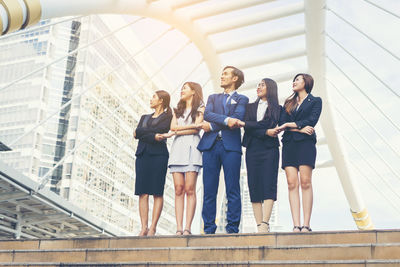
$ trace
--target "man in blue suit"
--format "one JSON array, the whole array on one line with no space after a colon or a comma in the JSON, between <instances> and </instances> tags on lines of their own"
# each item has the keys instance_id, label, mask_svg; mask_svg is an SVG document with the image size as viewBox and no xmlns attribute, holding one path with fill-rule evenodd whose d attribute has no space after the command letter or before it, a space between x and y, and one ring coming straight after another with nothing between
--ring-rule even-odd
<instances>
[{"instance_id":1,"label":"man in blue suit","mask_svg":"<svg viewBox=\"0 0 400 267\"><path fill-rule=\"evenodd\" d=\"M226 233L238 233L241 215L240 179L241 151L241 132L238 126L238 120L243 120L245 113L245 107L249 100L246 96L238 94L236 91L244 81L244 76L242 71L232 66L228 66L223 69L221 77L221 86L224 90L224 93L210 95L208 99L204 115L204 122L202 127L205 132L197 148L203 152L203 178L204 192L202 216L204 223L204 230L206 234L214 234L217 227L215 223L216 211L216 200L218 189L220 169L223 167L228 204Z\"/></svg>"}]
</instances>

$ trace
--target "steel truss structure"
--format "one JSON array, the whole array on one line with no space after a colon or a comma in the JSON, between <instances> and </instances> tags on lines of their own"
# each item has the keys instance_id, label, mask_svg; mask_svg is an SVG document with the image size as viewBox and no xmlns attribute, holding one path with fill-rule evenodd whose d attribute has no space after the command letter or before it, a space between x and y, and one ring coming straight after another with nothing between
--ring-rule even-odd
<instances>
[{"instance_id":1,"label":"steel truss structure","mask_svg":"<svg viewBox=\"0 0 400 267\"><path fill-rule=\"evenodd\" d=\"M12 4L8 1L4 1L6 7L5 12L0 12L0 26L3 30L3 34L34 24L40 19L45 19L69 16L110 13L119 14L126 14L157 19L184 33L196 46L203 57L202 61L207 65L214 90L219 89L219 76L222 65L221 55L247 48L280 40L304 35L306 41L305 48L291 48L281 53L261 55L255 58L246 57L236 63L239 68L247 69L295 58L306 57L308 66L304 69L299 69L273 76L276 81L289 81L296 72L308 71L316 78L316 92L325 99L321 123L325 136L325 140L319 140L319 144L327 144L333 160L325 163L319 167L335 166L357 227L361 229L372 229L373 225L355 181L350 175L348 163L344 155L342 142L335 132L335 123L332 114L333 107L329 101L326 78L325 17L327 10L325 0L314 1L306 0L271 9L261 10L255 14L249 14L206 26L202 25L201 20L226 13L248 8L274 1L270 0L254 0L244 1L240 0L224 1L197 9L195 12L187 12L186 8L202 3L207 3L207 0L133 0L88 0L84 1L72 0L66 1L40 0L26 0L24 6ZM40 216L39 210L33 206L38 205L45 205L38 200L39 193L43 196L42 190L32 195L28 188L24 191L9 181L14 181L19 175L14 173L6 166L2 164L0 170L7 170L8 174L2 175L2 187L11 199L1 197L8 205L6 210L1 209L5 216L3 220L7 220L10 235L27 236L37 236L33 233L51 234L55 235L69 227L72 232L75 223L80 222L83 228L103 231L104 227L82 223L90 221L82 218L74 220L73 212L64 214L55 208L51 217L46 216L44 224L48 225L52 218L59 218L68 219L67 223L45 228L39 228L38 224L29 222L31 227L25 227L18 216L26 216L20 210ZM217 44L212 41L212 35L250 26L259 23L275 20L303 13L305 18L304 25L299 25L249 37L238 38L223 44ZM242 90L253 88L258 81L248 81ZM29 229L24 235L20 229ZM109 230L106 234L116 234L116 232ZM25 199L27 203L17 204ZM42 181L41 189L47 181ZM47 196L43 198L48 201ZM56 207L63 209L60 205Z\"/></svg>"},{"instance_id":2,"label":"steel truss structure","mask_svg":"<svg viewBox=\"0 0 400 267\"><path fill-rule=\"evenodd\" d=\"M10 238L59 238L97 236L116 236L127 235L128 232L105 223L73 205L55 193L47 189L36 191L39 185L31 179L17 172L2 162L0 162L0 235L3 239Z\"/></svg>"}]
</instances>

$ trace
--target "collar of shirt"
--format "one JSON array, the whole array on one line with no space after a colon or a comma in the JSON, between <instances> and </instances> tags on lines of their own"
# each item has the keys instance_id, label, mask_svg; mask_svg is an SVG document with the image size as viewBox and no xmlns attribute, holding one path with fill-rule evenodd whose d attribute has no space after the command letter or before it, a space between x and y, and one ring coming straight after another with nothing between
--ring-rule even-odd
<instances>
[{"instance_id":1,"label":"collar of shirt","mask_svg":"<svg viewBox=\"0 0 400 267\"><path fill-rule=\"evenodd\" d=\"M232 91L228 93L223 92L224 95L227 94L229 98L230 97L236 92L234 91Z\"/></svg>"},{"instance_id":2,"label":"collar of shirt","mask_svg":"<svg viewBox=\"0 0 400 267\"><path fill-rule=\"evenodd\" d=\"M296 110L297 111L304 101L308 98L309 94L307 94L307 95L300 104L297 105Z\"/></svg>"}]
</instances>

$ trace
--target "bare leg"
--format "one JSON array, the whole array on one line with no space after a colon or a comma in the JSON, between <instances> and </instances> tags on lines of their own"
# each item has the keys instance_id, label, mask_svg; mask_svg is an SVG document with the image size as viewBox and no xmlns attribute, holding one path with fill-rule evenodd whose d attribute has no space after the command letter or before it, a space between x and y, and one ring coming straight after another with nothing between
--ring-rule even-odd
<instances>
[{"instance_id":1,"label":"bare leg","mask_svg":"<svg viewBox=\"0 0 400 267\"><path fill-rule=\"evenodd\" d=\"M183 222L184 202L184 194L185 180L184 173L176 172L173 173L173 174L175 193L175 211L177 227L177 235L178 233L182 234L183 233L178 231L183 231Z\"/></svg>"},{"instance_id":2,"label":"bare leg","mask_svg":"<svg viewBox=\"0 0 400 267\"><path fill-rule=\"evenodd\" d=\"M304 226L310 227L310 220L312 211L313 201L313 196L312 181L311 183L312 177L312 169L310 166L304 165L299 166L300 172L300 178L302 194L303 215L304 217ZM308 231L307 229L303 228L304 231Z\"/></svg>"},{"instance_id":3,"label":"bare leg","mask_svg":"<svg viewBox=\"0 0 400 267\"><path fill-rule=\"evenodd\" d=\"M293 167L285 167L285 170L288 184L289 200L292 216L292 218L294 226L300 226L300 206L299 187L299 183L298 172L297 168ZM294 231L299 231L299 229L295 229Z\"/></svg>"},{"instance_id":4,"label":"bare leg","mask_svg":"<svg viewBox=\"0 0 400 267\"><path fill-rule=\"evenodd\" d=\"M272 199L265 199L263 203L263 221L269 223L269 222L271 215L274 203L274 200Z\"/></svg>"},{"instance_id":5,"label":"bare leg","mask_svg":"<svg viewBox=\"0 0 400 267\"><path fill-rule=\"evenodd\" d=\"M149 199L149 195L147 194L143 194L139 196L139 213L141 221L141 232L140 230L139 236L146 236L148 232L148 220L149 202L148 204Z\"/></svg>"},{"instance_id":6,"label":"bare leg","mask_svg":"<svg viewBox=\"0 0 400 267\"><path fill-rule=\"evenodd\" d=\"M185 191L187 203L186 218L186 223L185 230L189 230L184 232L185 236L186 235L191 233L191 226L195 212L196 206L196 189L197 177L198 173L196 172L188 172L186 173L185 186Z\"/></svg>"},{"instance_id":7,"label":"bare leg","mask_svg":"<svg viewBox=\"0 0 400 267\"><path fill-rule=\"evenodd\" d=\"M257 226L257 232L263 232L262 226L263 214L262 207L262 203L260 202L252 202L253 213L254 215Z\"/></svg>"},{"instance_id":8,"label":"bare leg","mask_svg":"<svg viewBox=\"0 0 400 267\"><path fill-rule=\"evenodd\" d=\"M261 223L263 219L262 203L258 202L252 202L253 213L255 218L256 223L257 225L261 224Z\"/></svg>"},{"instance_id":9,"label":"bare leg","mask_svg":"<svg viewBox=\"0 0 400 267\"><path fill-rule=\"evenodd\" d=\"M163 206L163 196L154 196L154 201L152 219L152 223L148 232L148 236L152 236L155 235L156 231L157 224L161 214Z\"/></svg>"}]
</instances>

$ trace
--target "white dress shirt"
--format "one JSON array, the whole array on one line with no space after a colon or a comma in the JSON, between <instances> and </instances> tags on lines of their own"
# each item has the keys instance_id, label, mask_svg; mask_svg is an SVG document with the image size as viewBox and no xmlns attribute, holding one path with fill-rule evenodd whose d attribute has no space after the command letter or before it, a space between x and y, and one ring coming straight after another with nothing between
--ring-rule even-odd
<instances>
[{"instance_id":1,"label":"white dress shirt","mask_svg":"<svg viewBox=\"0 0 400 267\"><path fill-rule=\"evenodd\" d=\"M308 98L309 94L307 94L307 95L300 104L300 105L297 105L296 109L296 113L297 112L299 108L304 101Z\"/></svg>"},{"instance_id":2,"label":"white dress shirt","mask_svg":"<svg viewBox=\"0 0 400 267\"><path fill-rule=\"evenodd\" d=\"M260 99L258 104L257 111L257 121L259 121L263 120L264 117L268 106L268 102L266 101L264 101Z\"/></svg>"}]
</instances>

